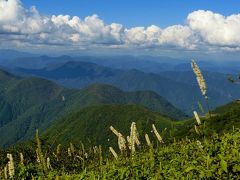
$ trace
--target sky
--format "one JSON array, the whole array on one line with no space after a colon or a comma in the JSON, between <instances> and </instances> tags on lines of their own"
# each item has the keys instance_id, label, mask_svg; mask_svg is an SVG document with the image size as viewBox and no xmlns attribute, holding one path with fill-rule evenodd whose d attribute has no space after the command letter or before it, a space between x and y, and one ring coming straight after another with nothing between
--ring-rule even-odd
<instances>
[{"instance_id":1,"label":"sky","mask_svg":"<svg viewBox=\"0 0 240 180\"><path fill-rule=\"evenodd\" d=\"M33 0L22 0L24 5L29 8L34 5L38 8L39 11L45 14L67 14L73 16L85 17L90 15L95 14L99 15L105 22L109 24L115 22L122 24L128 28L138 26L149 26L153 24L161 27L165 27L170 26L176 24L183 24L186 18L189 13L201 9L208 10L225 15L229 15L234 14L239 12L240 2L239 0L180 0L69 0L53 0L49 1Z\"/></svg>"},{"instance_id":2,"label":"sky","mask_svg":"<svg viewBox=\"0 0 240 180\"><path fill-rule=\"evenodd\" d=\"M195 56L204 56L227 57L238 56L240 51L240 1L236 0L200 0L196 1L190 0L89 0L53 0L49 1L31 0L0 0L0 48L5 49L13 49L31 52L69 54L67 53L104 54L164 55L176 57Z\"/></svg>"}]
</instances>

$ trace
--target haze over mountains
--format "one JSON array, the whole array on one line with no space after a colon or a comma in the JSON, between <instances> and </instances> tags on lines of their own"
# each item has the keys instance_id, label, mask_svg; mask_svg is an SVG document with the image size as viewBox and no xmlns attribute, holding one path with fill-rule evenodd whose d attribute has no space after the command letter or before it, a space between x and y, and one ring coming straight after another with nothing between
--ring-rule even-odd
<instances>
[{"instance_id":1,"label":"haze over mountains","mask_svg":"<svg viewBox=\"0 0 240 180\"><path fill-rule=\"evenodd\" d=\"M133 57L129 56L111 57L95 57L72 57L66 56L56 57L40 56L38 57L32 57L13 59L0 64L10 71L19 75L30 76L39 76L56 82L57 83L70 88L82 88L92 84L93 83L103 83L112 85L127 91L146 90L151 90L166 98L168 100L174 105L186 113L192 114L192 111L198 108L198 101L203 102L195 77L191 69L190 62L164 57ZM240 85L228 83L226 71L230 72L230 74L235 74L237 72L238 66L231 65L224 65L216 64L213 62L207 63L203 62L199 62L200 66L203 70L204 75L207 83L211 109L213 108L239 98L240 94ZM224 68L224 72L220 70Z\"/></svg>"},{"instance_id":2,"label":"haze over mountains","mask_svg":"<svg viewBox=\"0 0 240 180\"><path fill-rule=\"evenodd\" d=\"M110 84L126 91L147 90L151 90L164 97L177 107L186 113L191 114L193 110L198 109L198 101L203 102L198 86L190 65L190 60L184 60L165 57L160 57L142 56L138 57L130 56L118 56L94 57L88 56L74 57L66 56L54 57L33 55L9 50L5 51L3 50L0 52L5 52L0 57L0 66L10 71L19 75L30 76L39 76L53 81L69 88L82 88L95 83L99 83ZM240 94L239 90L240 86L236 84L232 84L227 81L227 74L236 74L240 68L237 62L232 62L200 61L199 64L203 71L207 83L211 109L239 98ZM5 60L7 55L9 55L9 59ZM16 58L18 53L20 58Z\"/></svg>"},{"instance_id":3,"label":"haze over mountains","mask_svg":"<svg viewBox=\"0 0 240 180\"><path fill-rule=\"evenodd\" d=\"M15 50L8 50L0 49L0 65L9 68L14 68L18 67L27 68L33 68L37 69L56 65L70 61L91 62L100 65L116 69L137 69L146 72L158 73L164 71L182 71L191 70L191 67L189 65L191 58L180 59L163 56L132 56L128 55L108 56L71 56L63 55L65 56L54 55L56 56L50 56L34 54L24 52L20 52ZM226 59L225 61L221 60L222 61L203 59L195 59L198 60L198 64L203 70L207 71L225 73L231 74L234 73L239 73L240 65L237 60Z\"/></svg>"}]
</instances>

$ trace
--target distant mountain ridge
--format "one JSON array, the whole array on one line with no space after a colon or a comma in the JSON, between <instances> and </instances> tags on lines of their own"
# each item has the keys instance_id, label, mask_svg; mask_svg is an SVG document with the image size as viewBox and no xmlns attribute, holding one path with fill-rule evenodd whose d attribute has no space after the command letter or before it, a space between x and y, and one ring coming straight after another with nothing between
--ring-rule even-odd
<instances>
[{"instance_id":1,"label":"distant mountain ridge","mask_svg":"<svg viewBox=\"0 0 240 180\"><path fill-rule=\"evenodd\" d=\"M198 101L202 102L204 106L204 100L201 94L195 77L193 71L167 71L156 74L143 72L136 69L126 70L115 69L98 65L93 63L85 62L81 62L69 61L71 62L64 63L54 68L32 69L17 68L16 71L27 76L31 75L42 77L52 80L64 86L72 88L82 88L94 83L103 83L110 84L127 91L150 90L155 92L164 97L181 110L189 114L198 108ZM240 85L233 85L227 81L226 74L203 71L207 83L210 106L214 108L218 106L232 101L240 97Z\"/></svg>"},{"instance_id":2,"label":"distant mountain ridge","mask_svg":"<svg viewBox=\"0 0 240 180\"><path fill-rule=\"evenodd\" d=\"M10 49L0 49L0 62L2 62L2 60L11 60L19 58L34 57L38 55L30 53L25 52L21 52L16 50Z\"/></svg>"},{"instance_id":3,"label":"distant mountain ridge","mask_svg":"<svg viewBox=\"0 0 240 180\"><path fill-rule=\"evenodd\" d=\"M151 73L158 73L166 71L189 71L190 69L189 64L192 57L188 58L175 58L164 56L137 56L127 55L95 56L85 55L77 56L73 54L69 55L55 55L53 57L46 55L41 55L30 53L9 49L0 49L0 66L5 68L10 69L18 67L25 68L34 68L38 69L70 61L83 62L90 62L95 63L99 65L112 68L125 70L136 69L144 72ZM238 61L229 59L224 61L222 60L211 60L195 58L199 60L199 66L206 71L215 72L235 74L235 73L239 73L240 66Z\"/></svg>"}]
</instances>

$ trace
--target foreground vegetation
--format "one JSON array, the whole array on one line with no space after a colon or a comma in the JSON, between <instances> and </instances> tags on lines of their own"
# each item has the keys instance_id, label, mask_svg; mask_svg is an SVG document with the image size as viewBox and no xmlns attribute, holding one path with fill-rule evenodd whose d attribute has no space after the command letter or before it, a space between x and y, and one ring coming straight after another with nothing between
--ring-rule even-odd
<instances>
[{"instance_id":1,"label":"foreground vegetation","mask_svg":"<svg viewBox=\"0 0 240 180\"><path fill-rule=\"evenodd\" d=\"M110 179L161 179L165 178L176 179L182 178L191 179L203 178L232 179L238 179L240 176L240 153L239 151L240 147L239 143L240 137L240 132L237 130L219 137L218 135L214 135L210 140L203 139L202 141L186 139L167 145L162 145L156 149L148 148L130 157L121 157L115 161L105 162L105 165L97 164L93 167L89 167L84 171L77 175L65 175L64 177L78 178L81 179L87 178L92 179L96 178L105 179L105 178Z\"/></svg>"},{"instance_id":2,"label":"foreground vegetation","mask_svg":"<svg viewBox=\"0 0 240 180\"><path fill-rule=\"evenodd\" d=\"M181 178L190 179L202 178L229 179L238 179L240 176L240 129L234 129L230 132L222 135L215 134L208 138L200 137L191 139L186 137L179 140L166 143L161 143L150 139L150 143L141 142L141 145L136 146L136 151L125 149L122 154L120 150L115 149L116 152L115 157L109 152L103 151L101 146L89 148L83 146L77 147L72 144L67 147L61 147L61 145L51 149L51 147L45 144L41 145L40 140L37 135L36 144L36 149L26 145L24 148L18 148L5 150L0 152L0 178L12 176L17 179L29 179L38 178L42 179L46 178L51 179L124 179L162 179L166 178L175 179ZM9 154L13 156L13 159L9 158Z\"/></svg>"}]
</instances>

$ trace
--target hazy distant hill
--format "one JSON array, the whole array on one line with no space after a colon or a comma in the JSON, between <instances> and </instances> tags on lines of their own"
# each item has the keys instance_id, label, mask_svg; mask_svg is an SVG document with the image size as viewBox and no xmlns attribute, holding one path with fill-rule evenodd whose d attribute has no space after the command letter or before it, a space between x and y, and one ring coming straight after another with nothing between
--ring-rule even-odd
<instances>
[{"instance_id":1,"label":"hazy distant hill","mask_svg":"<svg viewBox=\"0 0 240 180\"><path fill-rule=\"evenodd\" d=\"M95 63L99 65L117 69L127 70L134 69L149 73L159 73L167 71L175 71L179 72L186 71L190 71L191 69L190 63L192 58L186 58L182 59L174 58L163 56L130 56L124 55L126 56L103 56L99 57L83 56L73 58L74 61L79 61L90 62ZM200 59L196 58L198 64L202 70L206 71L224 73L228 73L232 74L240 72L240 64L236 61L232 61L230 58L224 61L214 60Z\"/></svg>"},{"instance_id":2,"label":"hazy distant hill","mask_svg":"<svg viewBox=\"0 0 240 180\"><path fill-rule=\"evenodd\" d=\"M196 80L192 71L167 71L157 74L151 73L147 73L137 70L122 70L101 66L93 63L83 62L67 62L56 67L37 69L27 69L19 68L15 71L28 75L33 75L43 77L54 81L67 87L81 88L93 83L107 83L128 91L143 90L151 90L156 92L167 99L173 104L181 110L190 114L198 107L198 101L202 101L204 106L204 101L199 90ZM210 101L210 106L213 108L239 98L240 96L240 85L234 85L228 82L226 77L223 73L204 72L204 75L207 82L208 90Z\"/></svg>"},{"instance_id":3,"label":"hazy distant hill","mask_svg":"<svg viewBox=\"0 0 240 180\"><path fill-rule=\"evenodd\" d=\"M155 93L150 91L140 92L124 92L117 88L107 85L95 84L80 90L68 89L44 79L36 78L22 78L14 76L4 71L0 71L0 118L0 146L11 144L30 137L34 134L36 128L45 129L56 119L60 117L66 113L78 110L84 107L100 104L137 104L145 106L154 111L162 113L164 115L174 118L183 118L187 116L172 105L166 100Z\"/></svg>"},{"instance_id":4,"label":"hazy distant hill","mask_svg":"<svg viewBox=\"0 0 240 180\"><path fill-rule=\"evenodd\" d=\"M84 62L90 62L95 63L99 65L116 69L128 70L132 69L136 69L144 72L151 73L160 73L166 71L189 71L190 67L189 64L192 58L182 58L182 59L163 56L133 56L129 55L95 56L86 55L78 56L71 56L65 55L57 57L58 56L52 57L45 55L40 55L8 49L0 49L0 67L4 67L8 69L12 69L17 67L28 68L35 68L37 69L52 66L57 66L62 63L65 63L69 61ZM206 71L214 72L227 73L239 73L240 66L238 61L233 61L230 59L223 61L200 59L197 58L199 66Z\"/></svg>"},{"instance_id":5,"label":"hazy distant hill","mask_svg":"<svg viewBox=\"0 0 240 180\"><path fill-rule=\"evenodd\" d=\"M240 85L238 84L234 84L229 82L226 74L224 74L216 72L211 72L203 71L204 78L205 78L208 90L208 95L210 99L210 101L214 101L211 103L213 107L217 107L214 105L215 103L219 105L226 104L226 103L240 98L239 89L240 91ZM185 83L189 85L197 85L196 77L195 76L192 71L177 72L175 71L167 71L169 72L160 73L161 76L174 80L178 82Z\"/></svg>"},{"instance_id":6,"label":"hazy distant hill","mask_svg":"<svg viewBox=\"0 0 240 180\"><path fill-rule=\"evenodd\" d=\"M90 62L95 63L102 66L118 69L127 70L136 69L144 72L153 73L157 73L174 69L176 65L189 62L189 60L177 59L168 57L160 56L155 56L157 57L151 56L126 56L128 55L123 56L119 55L121 56L110 56L90 57L85 56L75 57L74 60L77 61Z\"/></svg>"},{"instance_id":7,"label":"hazy distant hill","mask_svg":"<svg viewBox=\"0 0 240 180\"><path fill-rule=\"evenodd\" d=\"M11 59L0 59L0 65L6 69L12 70L12 71L16 68L39 69L47 67L56 67L60 65L58 64L69 62L67 61L72 61L72 58L68 56L53 57L45 56L37 56L35 57L22 57Z\"/></svg>"},{"instance_id":8,"label":"hazy distant hill","mask_svg":"<svg viewBox=\"0 0 240 180\"><path fill-rule=\"evenodd\" d=\"M25 52L21 52L16 50L8 49L0 49L0 64L4 62L6 60L10 60L19 58L34 57L38 55L34 54L33 54Z\"/></svg>"}]
</instances>

